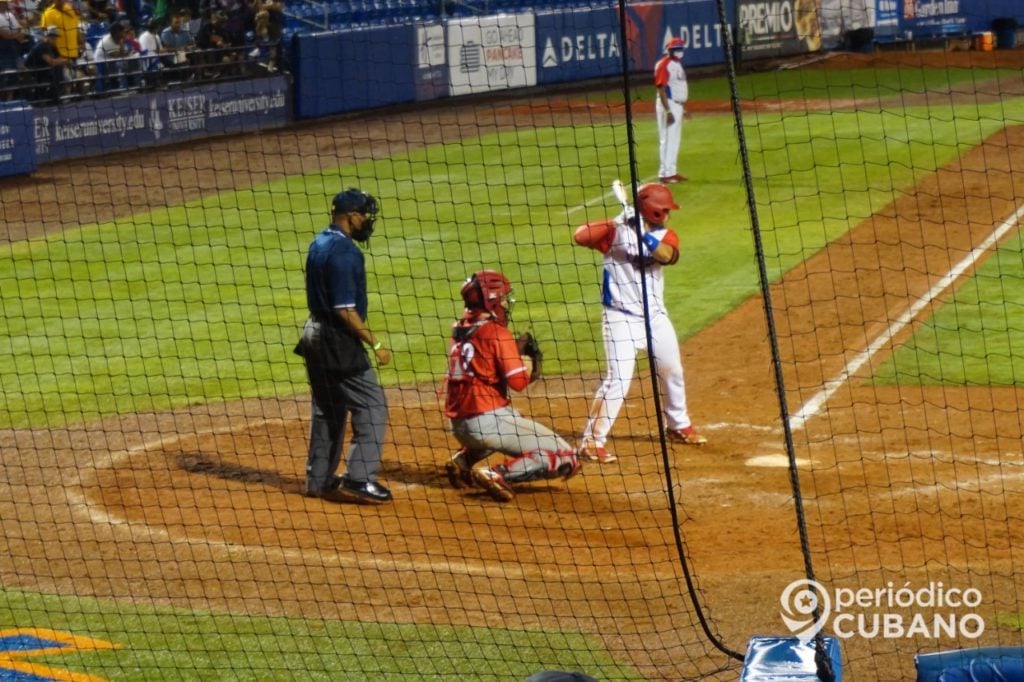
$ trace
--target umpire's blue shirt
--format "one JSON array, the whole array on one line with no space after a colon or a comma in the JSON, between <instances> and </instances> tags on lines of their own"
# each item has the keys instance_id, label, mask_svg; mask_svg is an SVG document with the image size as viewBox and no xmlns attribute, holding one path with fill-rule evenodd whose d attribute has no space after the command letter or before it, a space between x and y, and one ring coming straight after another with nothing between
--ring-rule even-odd
<instances>
[{"instance_id":1,"label":"umpire's blue shirt","mask_svg":"<svg viewBox=\"0 0 1024 682\"><path fill-rule=\"evenodd\" d=\"M366 321L368 309L365 264L364 255L349 236L332 225L319 234L310 245L306 263L306 280L307 304L312 317L332 320L336 317L335 308L355 308L361 319Z\"/></svg>"}]
</instances>

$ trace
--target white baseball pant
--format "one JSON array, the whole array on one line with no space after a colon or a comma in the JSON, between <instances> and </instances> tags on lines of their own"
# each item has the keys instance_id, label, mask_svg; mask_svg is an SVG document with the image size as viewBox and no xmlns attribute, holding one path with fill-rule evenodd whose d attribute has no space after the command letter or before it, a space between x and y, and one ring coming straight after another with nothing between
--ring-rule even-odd
<instances>
[{"instance_id":1,"label":"white baseball pant","mask_svg":"<svg viewBox=\"0 0 1024 682\"><path fill-rule=\"evenodd\" d=\"M590 417L583 433L583 442L603 446L628 393L633 375L638 351L647 350L644 318L606 307L603 313L603 336L607 366L605 378L598 390L590 411ZM651 319L652 345L667 428L673 430L685 428L691 425L686 403L685 384L678 339L674 328L668 316L662 312Z\"/></svg>"},{"instance_id":2,"label":"white baseball pant","mask_svg":"<svg viewBox=\"0 0 1024 682\"><path fill-rule=\"evenodd\" d=\"M669 99L669 108L675 119L671 125L667 123L665 110L660 97L656 97L656 111L659 140L659 156L660 160L659 177L665 178L677 175L677 164L679 151L681 143L684 114L684 105Z\"/></svg>"}]
</instances>

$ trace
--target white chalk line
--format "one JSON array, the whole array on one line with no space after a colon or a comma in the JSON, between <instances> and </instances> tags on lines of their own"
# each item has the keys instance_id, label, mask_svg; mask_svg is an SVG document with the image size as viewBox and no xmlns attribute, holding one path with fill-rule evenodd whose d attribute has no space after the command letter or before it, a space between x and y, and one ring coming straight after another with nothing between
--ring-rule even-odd
<instances>
[{"instance_id":1,"label":"white chalk line","mask_svg":"<svg viewBox=\"0 0 1024 682\"><path fill-rule=\"evenodd\" d=\"M79 516L84 509L91 524L112 530L124 529L133 541L143 538L170 544L179 544L220 550L233 557L243 557L248 560L261 559L269 565L291 565L294 561L306 565L321 565L390 571L407 571L457 575L495 579L524 580L531 577L546 579L564 579L565 573L561 569L552 571L539 566L526 568L518 564L497 564L480 561L444 559L401 560L391 556L358 556L314 548L290 548L277 545L254 545L194 536L187 533L176 534L163 527L131 521L126 517L112 513L81 493L68 489L67 493L73 514ZM249 420L229 427L210 428L179 436L155 438L119 452L113 452L92 462L96 470L117 467L139 454L156 449L166 449L180 443L183 438L199 438L209 435L227 435L250 431L263 425L288 423L291 419L274 417ZM708 431L729 430L744 430L766 433L781 433L778 427L728 422L719 422L702 426ZM893 490L893 495L904 495L919 487L932 491L933 485L925 484L921 486L900 486L904 490ZM896 458L895 453L882 453L884 459ZM609 566L605 572L618 573L618 568ZM635 568L629 568L628 574L635 576ZM398 484L402 488L423 487Z\"/></svg>"},{"instance_id":2,"label":"white chalk line","mask_svg":"<svg viewBox=\"0 0 1024 682\"><path fill-rule=\"evenodd\" d=\"M567 209L566 216L570 217L576 213L592 206L606 203L608 199L614 199L614 203L621 211L621 207L614 195L614 191L611 190L588 200L583 203ZM639 184L643 184L652 181L654 176L639 180ZM631 188L628 193L631 193Z\"/></svg>"},{"instance_id":3,"label":"white chalk line","mask_svg":"<svg viewBox=\"0 0 1024 682\"><path fill-rule=\"evenodd\" d=\"M522 580L529 576L547 578L555 578L563 574L558 571L526 571L519 565L490 564L483 562L479 565L466 561L455 561L451 559L405 561L390 557L356 557L314 548L289 548L278 546L254 545L217 540L205 537L196 538L186 533L180 535L172 534L169 530L146 523L137 523L98 507L83 495L68 489L68 496L73 514L80 509L85 509L91 524L114 528L119 527L128 529L134 541L136 535L173 544L220 548L230 555L263 556L273 565L291 565L280 560L301 560L303 565L328 565L373 568L383 571L425 571L491 578L504 578ZM177 437L161 437L110 455L97 465L96 469L116 467L138 454L157 448L165 449L182 439ZM187 434L188 437L234 434L243 431L248 432L262 425L287 422L281 418L260 418L234 427L206 429Z\"/></svg>"},{"instance_id":4,"label":"white chalk line","mask_svg":"<svg viewBox=\"0 0 1024 682\"><path fill-rule=\"evenodd\" d=\"M916 301L896 320L891 324L866 348L855 356L843 369L838 376L826 382L823 388L802 406L797 412L790 416L789 423L792 430L802 429L806 421L815 416L827 401L882 348L893 343L894 337L943 291L949 287L977 262L980 256L990 249L1012 229L1017 225L1024 213L1023 204L991 234L960 261L923 296Z\"/></svg>"},{"instance_id":5,"label":"white chalk line","mask_svg":"<svg viewBox=\"0 0 1024 682\"><path fill-rule=\"evenodd\" d=\"M78 492L68 489L67 493L73 515L78 515L85 509L89 521L95 525L112 529L121 528L126 529L133 541L141 538L168 543L221 549L230 556L261 557L269 563L288 565L292 561L301 561L303 565L331 565L341 567L374 568L383 571L423 571L490 578L523 580L529 577L540 577L544 579L564 578L564 571L543 569L527 570L520 565L511 565L464 561L450 559L405 561L389 557L358 557L316 548L288 548L277 545L253 545L193 536L186 533L174 534L164 527L130 521L127 517L113 514ZM94 470L115 468L127 462L136 455L156 449L171 449L185 438L198 438L211 435L228 435L250 431L263 425L288 423L288 418L267 418L247 419L244 423L226 427L209 428L177 436L155 438L121 451L113 452L93 460ZM394 487L408 489L424 486L397 483ZM735 424L722 424L731 428L739 426ZM612 572L620 570L613 567L606 567Z\"/></svg>"}]
</instances>

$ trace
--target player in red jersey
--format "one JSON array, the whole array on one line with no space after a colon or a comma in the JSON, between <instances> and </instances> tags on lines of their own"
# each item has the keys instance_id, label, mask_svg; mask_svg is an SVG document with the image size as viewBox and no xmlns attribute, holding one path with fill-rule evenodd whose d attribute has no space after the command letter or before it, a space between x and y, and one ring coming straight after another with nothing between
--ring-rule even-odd
<instances>
[{"instance_id":1,"label":"player in red jersey","mask_svg":"<svg viewBox=\"0 0 1024 682\"><path fill-rule=\"evenodd\" d=\"M449 479L456 488L475 483L501 502L514 498L513 484L552 478L571 478L581 467L571 444L548 428L524 416L512 407L508 392L524 390L536 375L530 358L522 356L517 341L508 327L512 288L507 278L494 270L484 270L474 274L460 289L466 308L464 315L454 324L449 348L445 413L450 420L453 434L463 447L446 466ZM483 462L494 451L509 456L502 464L488 468Z\"/></svg>"}]
</instances>

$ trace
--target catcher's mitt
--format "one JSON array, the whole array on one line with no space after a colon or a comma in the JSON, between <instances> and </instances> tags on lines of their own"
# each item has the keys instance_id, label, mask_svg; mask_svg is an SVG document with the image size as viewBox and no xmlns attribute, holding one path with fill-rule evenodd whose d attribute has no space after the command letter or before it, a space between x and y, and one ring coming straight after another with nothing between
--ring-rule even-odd
<instances>
[{"instance_id":1,"label":"catcher's mitt","mask_svg":"<svg viewBox=\"0 0 1024 682\"><path fill-rule=\"evenodd\" d=\"M516 340L518 349L521 356L529 356L532 360L532 370L530 378L530 382L534 382L542 376L543 353L538 343L531 333L527 331L519 335Z\"/></svg>"}]
</instances>

